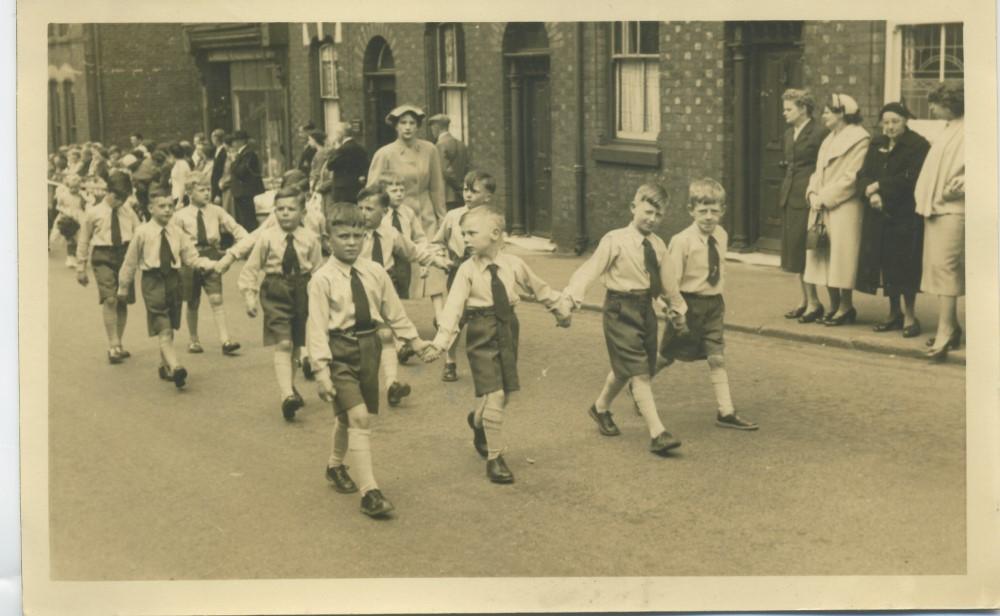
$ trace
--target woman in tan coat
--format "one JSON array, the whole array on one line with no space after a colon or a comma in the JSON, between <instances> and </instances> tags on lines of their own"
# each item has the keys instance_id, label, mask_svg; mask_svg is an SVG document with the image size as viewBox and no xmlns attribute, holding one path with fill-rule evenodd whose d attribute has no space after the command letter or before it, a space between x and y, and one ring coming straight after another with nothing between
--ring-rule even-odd
<instances>
[{"instance_id":1,"label":"woman in tan coat","mask_svg":"<svg viewBox=\"0 0 1000 616\"><path fill-rule=\"evenodd\" d=\"M848 95L834 93L828 99L822 115L823 123L830 132L820 147L815 171L811 177L805 194L810 207L809 226L814 225L818 219L825 224L829 239L828 246L807 250L804 282L828 287L831 308L822 321L826 326L837 326L854 322L856 318L852 292L856 281L863 215L863 206L857 184L857 175L863 164L870 140L868 132L860 126L861 118L856 101Z\"/></svg>"}]
</instances>

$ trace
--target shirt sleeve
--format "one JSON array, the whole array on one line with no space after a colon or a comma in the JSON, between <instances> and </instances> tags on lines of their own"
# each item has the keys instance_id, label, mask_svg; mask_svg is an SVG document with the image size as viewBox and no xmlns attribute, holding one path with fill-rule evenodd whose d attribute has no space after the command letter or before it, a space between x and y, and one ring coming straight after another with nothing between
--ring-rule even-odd
<instances>
[{"instance_id":1,"label":"shirt sleeve","mask_svg":"<svg viewBox=\"0 0 1000 616\"><path fill-rule=\"evenodd\" d=\"M144 241L142 235L137 233L133 238L127 250L121 267L119 271L119 292L127 292L135 277L136 272L139 266L139 259Z\"/></svg>"},{"instance_id":2,"label":"shirt sleeve","mask_svg":"<svg viewBox=\"0 0 1000 616\"><path fill-rule=\"evenodd\" d=\"M687 310L686 302L680 292L679 282L684 270L684 257L683 242L675 242L673 237L666 253L660 264L660 274L662 289L662 297L670 310L684 315Z\"/></svg>"},{"instance_id":3,"label":"shirt sleeve","mask_svg":"<svg viewBox=\"0 0 1000 616\"><path fill-rule=\"evenodd\" d=\"M215 265L216 261L200 255L194 243L187 234L178 229L180 260L183 265L190 267L207 268L211 268Z\"/></svg>"},{"instance_id":4,"label":"shirt sleeve","mask_svg":"<svg viewBox=\"0 0 1000 616\"><path fill-rule=\"evenodd\" d=\"M311 274L315 274L322 266L324 264L322 252L322 246L318 235L310 242L308 253L309 262L310 262L312 266L310 272Z\"/></svg>"},{"instance_id":5,"label":"shirt sleeve","mask_svg":"<svg viewBox=\"0 0 1000 616\"><path fill-rule=\"evenodd\" d=\"M78 262L77 267L77 272L85 272L90 250L90 244L94 230L94 222L92 212L87 212L82 216L81 227L77 235L77 248L76 257Z\"/></svg>"},{"instance_id":6,"label":"shirt sleeve","mask_svg":"<svg viewBox=\"0 0 1000 616\"><path fill-rule=\"evenodd\" d=\"M325 371L331 360L328 338L329 334L329 302L330 282L326 276L313 276L308 284L308 312L306 332L306 341L311 364L320 371Z\"/></svg>"},{"instance_id":7,"label":"shirt sleeve","mask_svg":"<svg viewBox=\"0 0 1000 616\"><path fill-rule=\"evenodd\" d=\"M448 292L446 302L438 321L438 331L433 341L434 346L443 350L449 349L458 335L460 328L459 324L471 291L471 281L469 275L471 265L467 267L463 265L458 271L451 288ZM466 264L473 263L467 260Z\"/></svg>"},{"instance_id":8,"label":"shirt sleeve","mask_svg":"<svg viewBox=\"0 0 1000 616\"><path fill-rule=\"evenodd\" d=\"M613 260L612 236L606 235L601 240L593 255L575 271L563 293L572 300L576 308L580 307L584 299L587 288L602 274L607 271Z\"/></svg>"},{"instance_id":9,"label":"shirt sleeve","mask_svg":"<svg viewBox=\"0 0 1000 616\"><path fill-rule=\"evenodd\" d=\"M237 284L239 289L247 300L256 300L257 294L259 290L258 279L259 281L259 272L262 270L267 258L268 252L267 246L263 238L260 238L253 246L246 263L240 273Z\"/></svg>"},{"instance_id":10,"label":"shirt sleeve","mask_svg":"<svg viewBox=\"0 0 1000 616\"><path fill-rule=\"evenodd\" d=\"M261 234L265 227L262 226L238 240L226 251L235 259L241 259L248 258L260 238Z\"/></svg>"},{"instance_id":11,"label":"shirt sleeve","mask_svg":"<svg viewBox=\"0 0 1000 616\"><path fill-rule=\"evenodd\" d=\"M429 241L427 235L420 220L420 216L414 211L411 220L411 232L412 238L407 238L418 244L425 244Z\"/></svg>"},{"instance_id":12,"label":"shirt sleeve","mask_svg":"<svg viewBox=\"0 0 1000 616\"><path fill-rule=\"evenodd\" d=\"M422 265L426 266L431 262L433 255L428 249L418 245L403 235L396 233L393 248L394 254L400 255L410 261L416 261Z\"/></svg>"},{"instance_id":13,"label":"shirt sleeve","mask_svg":"<svg viewBox=\"0 0 1000 616\"><path fill-rule=\"evenodd\" d=\"M530 296L543 304L546 308L551 309L561 300L562 295L551 288L549 284L536 275L528 266L524 261L519 259L514 269L515 277L518 287L519 294Z\"/></svg>"},{"instance_id":14,"label":"shirt sleeve","mask_svg":"<svg viewBox=\"0 0 1000 616\"><path fill-rule=\"evenodd\" d=\"M381 289L380 295L381 299L380 312L385 323L392 329L395 336L402 340L407 341L419 338L419 334L415 326L407 316L390 278L384 269L377 268L377 275Z\"/></svg>"}]
</instances>

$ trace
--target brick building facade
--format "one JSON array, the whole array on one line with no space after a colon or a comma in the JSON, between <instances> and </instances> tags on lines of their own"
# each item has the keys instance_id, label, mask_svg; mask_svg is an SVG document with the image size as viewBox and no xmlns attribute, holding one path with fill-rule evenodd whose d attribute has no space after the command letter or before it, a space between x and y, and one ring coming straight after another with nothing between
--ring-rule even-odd
<instances>
[{"instance_id":1,"label":"brick building facade","mask_svg":"<svg viewBox=\"0 0 1000 616\"><path fill-rule=\"evenodd\" d=\"M70 26L81 30L78 50L93 66L91 72L68 59L68 44L50 39L50 66L67 64L92 77L79 91L90 94L76 112L78 137L124 144L130 131L140 130L156 140L187 138L197 130L248 128L272 160L272 173L286 167L298 152L294 128L311 120L321 128L338 119L353 123L361 132L360 140L372 151L394 137L381 120L392 106L406 102L424 107L429 114L445 111L453 118L452 132L467 142L472 165L490 171L498 180L497 202L507 208L510 230L551 237L561 250L588 249L608 230L626 223L632 192L642 182L660 182L672 196L661 232L667 237L689 224L684 206L688 180L702 175L720 179L730 196L726 223L737 249L780 250L781 211L774 206L781 175L781 92L788 87L809 87L820 101L833 91L849 93L858 100L868 129L875 130L877 110L886 100L917 100L930 81L962 77L961 24L889 24L877 21L811 22L700 22L536 23L178 24Z\"/></svg>"}]
</instances>

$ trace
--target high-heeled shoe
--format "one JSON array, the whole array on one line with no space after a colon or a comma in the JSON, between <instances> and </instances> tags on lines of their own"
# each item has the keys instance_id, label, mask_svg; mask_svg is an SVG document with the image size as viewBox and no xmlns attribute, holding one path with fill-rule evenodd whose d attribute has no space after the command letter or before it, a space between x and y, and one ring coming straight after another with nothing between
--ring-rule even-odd
<instances>
[{"instance_id":1,"label":"high-heeled shoe","mask_svg":"<svg viewBox=\"0 0 1000 616\"><path fill-rule=\"evenodd\" d=\"M956 326L956 328L949 337L949 340L947 346L955 350L959 349L961 345L961 341L963 332L961 326ZM934 347L936 342L936 337L930 337L925 344L928 347Z\"/></svg>"},{"instance_id":2,"label":"high-heeled shoe","mask_svg":"<svg viewBox=\"0 0 1000 616\"><path fill-rule=\"evenodd\" d=\"M903 316L899 314L888 320L878 323L872 328L874 332L884 332L902 329L903 327Z\"/></svg>"},{"instance_id":3,"label":"high-heeled shoe","mask_svg":"<svg viewBox=\"0 0 1000 616\"><path fill-rule=\"evenodd\" d=\"M789 311L784 314L784 318L789 319L798 319L804 315L807 307L805 306L801 306Z\"/></svg>"},{"instance_id":4,"label":"high-heeled shoe","mask_svg":"<svg viewBox=\"0 0 1000 616\"><path fill-rule=\"evenodd\" d=\"M947 359L949 348L949 343L940 348L933 348L925 352L925 356L929 359L931 363L944 363Z\"/></svg>"},{"instance_id":5,"label":"high-heeled shoe","mask_svg":"<svg viewBox=\"0 0 1000 616\"><path fill-rule=\"evenodd\" d=\"M903 327L902 334L902 338L911 338L916 337L920 335L922 331L921 326L919 320L915 319L912 325Z\"/></svg>"},{"instance_id":6,"label":"high-heeled shoe","mask_svg":"<svg viewBox=\"0 0 1000 616\"><path fill-rule=\"evenodd\" d=\"M839 316L831 316L823 321L824 326L840 326L848 323L852 324L855 323L857 314L855 309L853 307Z\"/></svg>"},{"instance_id":7,"label":"high-heeled shoe","mask_svg":"<svg viewBox=\"0 0 1000 616\"><path fill-rule=\"evenodd\" d=\"M823 318L824 314L824 308L822 304L818 304L815 309L798 317L798 323L812 323Z\"/></svg>"}]
</instances>

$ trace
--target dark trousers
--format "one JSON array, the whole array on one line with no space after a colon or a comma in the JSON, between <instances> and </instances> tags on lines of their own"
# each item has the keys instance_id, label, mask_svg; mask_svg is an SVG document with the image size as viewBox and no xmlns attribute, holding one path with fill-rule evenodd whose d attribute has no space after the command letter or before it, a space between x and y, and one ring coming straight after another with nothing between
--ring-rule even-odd
<instances>
[{"instance_id":1,"label":"dark trousers","mask_svg":"<svg viewBox=\"0 0 1000 616\"><path fill-rule=\"evenodd\" d=\"M255 208L252 196L241 196L239 197L234 197L234 216L240 225L250 233L258 227Z\"/></svg>"}]
</instances>

